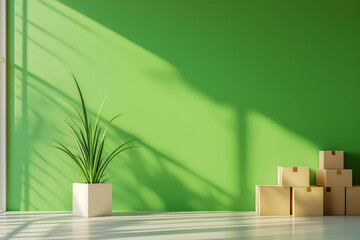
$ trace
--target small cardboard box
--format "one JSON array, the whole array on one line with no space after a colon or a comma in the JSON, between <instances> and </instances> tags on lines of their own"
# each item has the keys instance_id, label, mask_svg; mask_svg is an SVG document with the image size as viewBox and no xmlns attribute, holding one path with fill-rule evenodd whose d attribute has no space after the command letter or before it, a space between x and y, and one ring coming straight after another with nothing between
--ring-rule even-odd
<instances>
[{"instance_id":1,"label":"small cardboard box","mask_svg":"<svg viewBox=\"0 0 360 240\"><path fill-rule=\"evenodd\" d=\"M324 215L345 215L345 187L324 187Z\"/></svg>"},{"instance_id":2,"label":"small cardboard box","mask_svg":"<svg viewBox=\"0 0 360 240\"><path fill-rule=\"evenodd\" d=\"M350 169L343 169L339 170L331 169L316 169L316 185L328 187L337 187L335 186L342 187L351 187L352 185L352 170Z\"/></svg>"},{"instance_id":3,"label":"small cardboard box","mask_svg":"<svg viewBox=\"0 0 360 240\"><path fill-rule=\"evenodd\" d=\"M309 185L309 167L278 167L278 184L279 186L288 187L297 187L295 186L308 187Z\"/></svg>"},{"instance_id":4,"label":"small cardboard box","mask_svg":"<svg viewBox=\"0 0 360 240\"><path fill-rule=\"evenodd\" d=\"M346 215L360 215L360 186L354 186L350 187L347 187L346 190Z\"/></svg>"},{"instance_id":5,"label":"small cardboard box","mask_svg":"<svg viewBox=\"0 0 360 240\"><path fill-rule=\"evenodd\" d=\"M344 151L320 151L319 154L319 168L322 169L344 169Z\"/></svg>"},{"instance_id":6,"label":"small cardboard box","mask_svg":"<svg viewBox=\"0 0 360 240\"><path fill-rule=\"evenodd\" d=\"M324 202L323 195L324 197L324 192L323 187L315 186L308 187L292 187L292 212L293 216L323 216L324 210L323 202Z\"/></svg>"},{"instance_id":7,"label":"small cardboard box","mask_svg":"<svg viewBox=\"0 0 360 240\"><path fill-rule=\"evenodd\" d=\"M256 211L257 215L290 215L290 187L271 186L259 185L256 188Z\"/></svg>"}]
</instances>

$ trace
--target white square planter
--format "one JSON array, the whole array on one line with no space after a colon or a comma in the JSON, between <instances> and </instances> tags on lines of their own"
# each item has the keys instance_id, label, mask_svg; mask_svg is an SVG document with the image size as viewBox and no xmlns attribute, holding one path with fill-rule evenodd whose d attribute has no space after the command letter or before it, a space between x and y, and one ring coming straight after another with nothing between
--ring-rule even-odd
<instances>
[{"instance_id":1,"label":"white square planter","mask_svg":"<svg viewBox=\"0 0 360 240\"><path fill-rule=\"evenodd\" d=\"M85 184L87 183L73 183L73 215L76 216L90 217L99 216L112 216L112 183Z\"/></svg>"}]
</instances>

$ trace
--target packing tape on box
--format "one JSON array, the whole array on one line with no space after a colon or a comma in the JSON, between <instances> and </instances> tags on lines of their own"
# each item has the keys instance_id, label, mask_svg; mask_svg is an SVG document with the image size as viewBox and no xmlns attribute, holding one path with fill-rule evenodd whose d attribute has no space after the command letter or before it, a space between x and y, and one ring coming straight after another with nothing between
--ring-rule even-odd
<instances>
[{"instance_id":1,"label":"packing tape on box","mask_svg":"<svg viewBox=\"0 0 360 240\"><path fill-rule=\"evenodd\" d=\"M293 172L298 172L298 167L293 167Z\"/></svg>"},{"instance_id":2,"label":"packing tape on box","mask_svg":"<svg viewBox=\"0 0 360 240\"><path fill-rule=\"evenodd\" d=\"M307 192L311 192L311 187L307 187Z\"/></svg>"}]
</instances>

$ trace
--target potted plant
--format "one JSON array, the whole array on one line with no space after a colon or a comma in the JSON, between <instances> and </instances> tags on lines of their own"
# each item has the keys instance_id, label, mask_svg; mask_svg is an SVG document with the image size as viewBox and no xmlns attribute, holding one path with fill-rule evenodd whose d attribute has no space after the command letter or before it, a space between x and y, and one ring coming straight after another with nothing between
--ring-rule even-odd
<instances>
[{"instance_id":1,"label":"potted plant","mask_svg":"<svg viewBox=\"0 0 360 240\"><path fill-rule=\"evenodd\" d=\"M74 141L74 147L78 150L74 151L58 141L55 147L65 153L80 169L83 183L73 183L73 215L89 217L98 216L105 216L112 215L112 184L105 182L109 179L104 179L106 170L110 162L120 153L136 146L126 146L131 142L135 141L135 139L124 143L119 146L108 155L104 157L104 148L106 141L107 131L109 126L112 121L121 115L117 115L109 121L103 131L100 126L100 114L104 101L101 104L96 117L94 125L92 124L87 111L83 95L75 76L73 75L74 80L80 97L82 110L80 111L75 107L77 118L77 122L72 120L64 115L65 122L71 128L71 135Z\"/></svg>"}]
</instances>

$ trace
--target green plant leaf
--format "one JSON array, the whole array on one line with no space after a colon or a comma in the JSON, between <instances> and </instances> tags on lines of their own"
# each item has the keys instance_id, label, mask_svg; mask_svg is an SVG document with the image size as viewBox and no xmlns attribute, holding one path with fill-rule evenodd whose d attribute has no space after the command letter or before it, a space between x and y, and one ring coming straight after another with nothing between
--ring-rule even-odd
<instances>
[{"instance_id":1,"label":"green plant leaf","mask_svg":"<svg viewBox=\"0 0 360 240\"><path fill-rule=\"evenodd\" d=\"M110 155L104 158L104 152L107 135L107 131L111 123L122 114L119 114L114 117L108 122L103 130L100 126L101 112L103 106L106 100L103 100L98 110L95 120L95 124L93 126L89 116L83 95L77 80L74 74L72 74L74 80L80 97L82 113L74 106L72 104L78 118L78 122L74 121L67 116L63 115L65 123L67 124L71 131L69 134L73 140L78 153L75 153L69 150L70 149L63 144L57 141L58 146L53 146L67 155L79 167L82 174L81 177L84 183L101 183L106 182L109 178L104 179L106 169L110 163L117 155L126 150L134 148L139 146L134 146L126 147L126 145L140 139L133 139L122 144L113 150Z\"/></svg>"}]
</instances>

